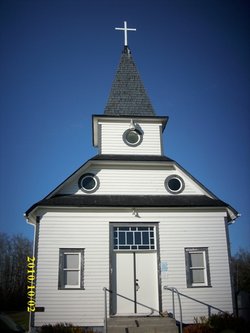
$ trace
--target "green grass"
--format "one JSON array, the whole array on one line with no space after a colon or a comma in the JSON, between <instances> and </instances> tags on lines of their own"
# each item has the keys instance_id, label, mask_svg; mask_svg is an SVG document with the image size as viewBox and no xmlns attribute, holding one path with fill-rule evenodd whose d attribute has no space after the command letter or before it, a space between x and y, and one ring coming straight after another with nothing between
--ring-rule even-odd
<instances>
[{"instance_id":1,"label":"green grass","mask_svg":"<svg viewBox=\"0 0 250 333\"><path fill-rule=\"evenodd\" d=\"M12 318L15 322L21 326L27 331L28 331L29 327L29 313L26 311L19 312L9 311L11 312L6 312L7 315Z\"/></svg>"}]
</instances>

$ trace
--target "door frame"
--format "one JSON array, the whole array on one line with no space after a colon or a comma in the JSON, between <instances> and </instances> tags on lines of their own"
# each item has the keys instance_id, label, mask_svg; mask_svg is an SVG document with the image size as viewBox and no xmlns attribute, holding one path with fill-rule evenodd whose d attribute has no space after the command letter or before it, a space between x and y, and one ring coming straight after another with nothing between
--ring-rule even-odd
<instances>
[{"instance_id":1,"label":"door frame","mask_svg":"<svg viewBox=\"0 0 250 333\"><path fill-rule=\"evenodd\" d=\"M123 250L123 252L137 252L142 253L153 252L157 254L157 265L158 287L158 300L159 312L162 312L162 294L161 279L160 256L159 228L159 222L128 222L125 221L121 222L109 222L109 233L110 255L109 270L110 274L109 283L109 289L114 292L109 293L109 300L110 316L116 316L116 297L115 293L117 292L116 285L116 260L115 255L116 251L114 249L113 228L121 226L124 227L150 227L150 226L155 228L155 238L156 250L139 250L135 251L131 250Z\"/></svg>"}]
</instances>

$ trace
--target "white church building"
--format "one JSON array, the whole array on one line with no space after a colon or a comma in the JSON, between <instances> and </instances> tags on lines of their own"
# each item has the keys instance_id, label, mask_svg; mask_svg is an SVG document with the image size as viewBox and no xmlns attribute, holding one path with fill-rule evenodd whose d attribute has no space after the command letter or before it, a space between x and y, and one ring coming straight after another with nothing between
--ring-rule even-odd
<instances>
[{"instance_id":1,"label":"white church building","mask_svg":"<svg viewBox=\"0 0 250 333\"><path fill-rule=\"evenodd\" d=\"M228 204L219 199L193 176L175 161L164 155L163 136L169 117L157 116L145 90L126 40L125 44L104 113L92 116L93 144L97 151L97 155L90 159L43 199L28 209L25 215L28 223L33 224L35 228L34 254L36 258L36 310L31 316L31 326L37 328L43 325L67 322L80 327L93 327L102 329L105 325L105 306L104 298L106 294L106 313L108 318L127 316L160 316L172 313L178 321L182 318L183 323L193 323L194 317L205 316L222 311L233 313L232 287L230 271L230 253L228 233L228 227L237 217L237 211ZM182 312L179 311L178 295L181 301ZM124 24L125 38L128 28Z\"/></svg>"}]
</instances>

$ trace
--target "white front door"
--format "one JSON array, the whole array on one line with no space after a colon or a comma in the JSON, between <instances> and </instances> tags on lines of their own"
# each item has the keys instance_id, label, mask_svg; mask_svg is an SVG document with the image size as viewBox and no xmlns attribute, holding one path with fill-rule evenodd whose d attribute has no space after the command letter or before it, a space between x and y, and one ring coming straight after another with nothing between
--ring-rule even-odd
<instances>
[{"instance_id":1,"label":"white front door","mask_svg":"<svg viewBox=\"0 0 250 333\"><path fill-rule=\"evenodd\" d=\"M117 282L116 292L120 295L129 298L129 300L120 296L117 296L117 314L121 315L138 314L150 314L151 312L147 307L151 308L159 311L158 284L157 257L157 253L142 253L138 252L128 253L118 253L116 255L116 284ZM145 307L137 303L145 304Z\"/></svg>"},{"instance_id":2,"label":"white front door","mask_svg":"<svg viewBox=\"0 0 250 333\"><path fill-rule=\"evenodd\" d=\"M114 244L112 271L113 269L112 288L118 295L113 294L112 296L113 310L114 314L119 315L145 314L146 315L153 313L149 308L159 311L159 299L158 276L157 254L155 240L155 230L151 227L146 227L118 227L114 228L115 241Z\"/></svg>"}]
</instances>

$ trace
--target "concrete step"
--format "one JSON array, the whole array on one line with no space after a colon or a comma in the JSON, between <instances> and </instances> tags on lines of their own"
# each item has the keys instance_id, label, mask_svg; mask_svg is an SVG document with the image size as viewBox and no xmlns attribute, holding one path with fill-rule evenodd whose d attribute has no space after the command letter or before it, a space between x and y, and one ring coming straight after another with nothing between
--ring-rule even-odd
<instances>
[{"instance_id":1,"label":"concrete step","mask_svg":"<svg viewBox=\"0 0 250 333\"><path fill-rule=\"evenodd\" d=\"M165 317L113 317L108 319L107 325L108 327L108 333L178 333L178 329L176 323L174 319Z\"/></svg>"},{"instance_id":2,"label":"concrete step","mask_svg":"<svg viewBox=\"0 0 250 333\"><path fill-rule=\"evenodd\" d=\"M108 326L113 326L117 327L122 326L136 327L147 326L175 326L176 324L174 319L166 317L113 317L108 319Z\"/></svg>"},{"instance_id":3,"label":"concrete step","mask_svg":"<svg viewBox=\"0 0 250 333\"><path fill-rule=\"evenodd\" d=\"M131 327L127 328L117 327L118 328L113 327L112 328L108 328L108 332L106 333L178 333L178 329L177 327L173 328L168 328L150 327Z\"/></svg>"}]
</instances>

